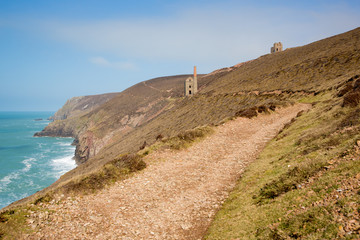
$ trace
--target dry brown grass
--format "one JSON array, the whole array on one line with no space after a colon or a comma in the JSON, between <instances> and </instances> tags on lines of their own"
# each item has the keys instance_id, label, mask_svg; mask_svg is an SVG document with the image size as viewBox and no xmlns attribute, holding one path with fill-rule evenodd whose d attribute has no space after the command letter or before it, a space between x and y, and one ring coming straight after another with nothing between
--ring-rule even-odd
<instances>
[{"instance_id":1,"label":"dry brown grass","mask_svg":"<svg viewBox=\"0 0 360 240\"><path fill-rule=\"evenodd\" d=\"M253 108L258 112L273 108L278 105L288 104L292 100L298 101L302 95L316 94L327 89L334 89L345 84L351 76L359 75L360 53L360 28L347 33L319 41L302 47L292 48L279 53L262 56L231 71L199 77L199 84L201 91L196 96L189 98L181 98L183 87L183 80L188 76L178 76L167 78L159 78L138 84L126 90L100 107L80 118L70 120L65 123L58 123L60 128L77 133L86 130L93 132L99 138L114 130L119 128L121 120L124 116L136 112L139 108L146 107L152 102L157 102L148 110L147 116L152 116L161 109L167 109L163 113L130 131L125 134L120 134L113 136L110 143L106 146L94 157L84 164L66 174L56 183L48 189L54 189L58 186L86 174L100 170L106 164L114 159L120 154L137 151L144 141L151 145L156 141L156 137L160 134L167 138L174 137L182 131L190 130L203 125L216 125L242 111ZM281 94L267 92L281 89ZM250 92L255 90L260 92L260 96ZM264 110L262 106L267 106Z\"/></svg>"},{"instance_id":2,"label":"dry brown grass","mask_svg":"<svg viewBox=\"0 0 360 240\"><path fill-rule=\"evenodd\" d=\"M101 189L110 184L127 177L132 173L143 169L146 167L146 163L142 159L141 155L131 154L126 154L118 157L114 159L106 164L99 170L95 172L88 174L82 175L82 176L72 180L66 184L62 186L61 192L67 194L89 194Z\"/></svg>"},{"instance_id":3,"label":"dry brown grass","mask_svg":"<svg viewBox=\"0 0 360 240\"><path fill-rule=\"evenodd\" d=\"M256 90L260 91L286 90L297 91L319 91L331 88L353 76L359 74L360 54L360 27L349 32L318 41L302 47L290 48L278 53L265 55L251 62L245 64L233 71L213 81L203 92L222 93L232 93L242 91L252 91Z\"/></svg>"}]
</instances>

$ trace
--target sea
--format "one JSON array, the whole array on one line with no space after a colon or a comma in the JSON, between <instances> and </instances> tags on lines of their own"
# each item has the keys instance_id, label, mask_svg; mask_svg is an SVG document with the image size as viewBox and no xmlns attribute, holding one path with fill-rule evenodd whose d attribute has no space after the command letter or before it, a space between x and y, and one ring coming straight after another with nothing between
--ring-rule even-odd
<instances>
[{"instance_id":1,"label":"sea","mask_svg":"<svg viewBox=\"0 0 360 240\"><path fill-rule=\"evenodd\" d=\"M15 201L28 196L50 185L58 179L63 174L76 167L75 159L73 159L76 147L71 145L73 138L43 137L33 137L34 133L40 131L51 122L47 118L54 114L51 112L0 112L0 209Z\"/></svg>"}]
</instances>

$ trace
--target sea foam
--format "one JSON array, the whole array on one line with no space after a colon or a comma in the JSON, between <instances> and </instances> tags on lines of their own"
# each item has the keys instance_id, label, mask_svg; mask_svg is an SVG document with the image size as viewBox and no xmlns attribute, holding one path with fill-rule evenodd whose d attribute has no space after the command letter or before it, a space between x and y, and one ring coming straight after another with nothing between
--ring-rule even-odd
<instances>
[{"instance_id":1,"label":"sea foam","mask_svg":"<svg viewBox=\"0 0 360 240\"><path fill-rule=\"evenodd\" d=\"M74 168L76 167L76 163L74 159L73 160L73 155L69 156L68 156L61 158L55 159L51 161L51 165L55 174L56 178L58 178L62 175Z\"/></svg>"},{"instance_id":2,"label":"sea foam","mask_svg":"<svg viewBox=\"0 0 360 240\"><path fill-rule=\"evenodd\" d=\"M18 179L19 179L20 174L28 172L31 168L32 167L32 163L37 159L33 158L27 158L21 162L26 166L18 171L15 171L7 175L1 179L0 180L0 192L4 191L4 190L13 180Z\"/></svg>"},{"instance_id":3,"label":"sea foam","mask_svg":"<svg viewBox=\"0 0 360 240\"><path fill-rule=\"evenodd\" d=\"M22 163L26 166L22 169L20 170L23 172L27 172L31 169L32 165L33 162L37 160L34 158L28 158L22 161Z\"/></svg>"},{"instance_id":4,"label":"sea foam","mask_svg":"<svg viewBox=\"0 0 360 240\"><path fill-rule=\"evenodd\" d=\"M13 172L6 176L1 179L0 180L0 192L3 192L6 188L8 185L9 184L11 183L13 179L18 179L19 177L19 173L17 172Z\"/></svg>"},{"instance_id":5,"label":"sea foam","mask_svg":"<svg viewBox=\"0 0 360 240\"><path fill-rule=\"evenodd\" d=\"M39 117L44 119L54 113L25 112L19 113L13 112L9 113L5 112L0 112L0 209L10 203L32 194L50 185L66 172L76 167L76 163L73 159L75 147L71 145L73 138L55 138L51 137L33 138L34 133L42 130L49 121L33 121Z\"/></svg>"}]
</instances>

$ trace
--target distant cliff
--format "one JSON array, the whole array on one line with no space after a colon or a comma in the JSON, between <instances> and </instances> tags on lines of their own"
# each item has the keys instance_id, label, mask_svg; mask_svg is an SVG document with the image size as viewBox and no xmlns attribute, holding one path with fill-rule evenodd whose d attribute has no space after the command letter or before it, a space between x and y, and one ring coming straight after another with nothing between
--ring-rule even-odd
<instances>
[{"instance_id":1,"label":"distant cliff","mask_svg":"<svg viewBox=\"0 0 360 240\"><path fill-rule=\"evenodd\" d=\"M83 114L90 111L103 104L117 95L119 93L105 93L107 94L92 95L86 96L74 97L70 99L65 103L63 107L58 110L54 115L49 118L51 120L62 120L75 116L79 114Z\"/></svg>"},{"instance_id":2,"label":"distant cliff","mask_svg":"<svg viewBox=\"0 0 360 240\"><path fill-rule=\"evenodd\" d=\"M46 128L34 135L39 137L43 136L74 137L74 142L77 146L75 154L78 163L84 163L91 157L95 156L104 146L110 143L114 135L123 136L131 131L135 128L151 120L168 109L173 105L172 99L181 97L183 94L183 81L191 75L180 75L176 76L161 77L139 83L127 89L120 93L113 93L98 95L71 98L65 104L52 118L54 122L50 123Z\"/></svg>"}]
</instances>

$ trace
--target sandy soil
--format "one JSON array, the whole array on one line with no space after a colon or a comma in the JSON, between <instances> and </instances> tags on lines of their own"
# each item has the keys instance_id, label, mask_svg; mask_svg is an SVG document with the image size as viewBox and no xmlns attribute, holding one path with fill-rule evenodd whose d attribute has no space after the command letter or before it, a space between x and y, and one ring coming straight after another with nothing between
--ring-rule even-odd
<instances>
[{"instance_id":1,"label":"sandy soil","mask_svg":"<svg viewBox=\"0 0 360 240\"><path fill-rule=\"evenodd\" d=\"M57 203L53 202L42 207L55 211L33 212L28 224L37 231L32 235L24 236L25 239L201 239L215 214L219 209L247 165L255 160L268 141L274 137L283 126L296 116L299 111L309 109L309 105L298 104L293 106L280 109L272 114L264 114L252 119L240 118L228 122L216 128L215 133L198 143L187 149L179 151L162 150L146 157L148 167L130 178L119 182L104 190L94 195L63 199Z\"/></svg>"}]
</instances>

